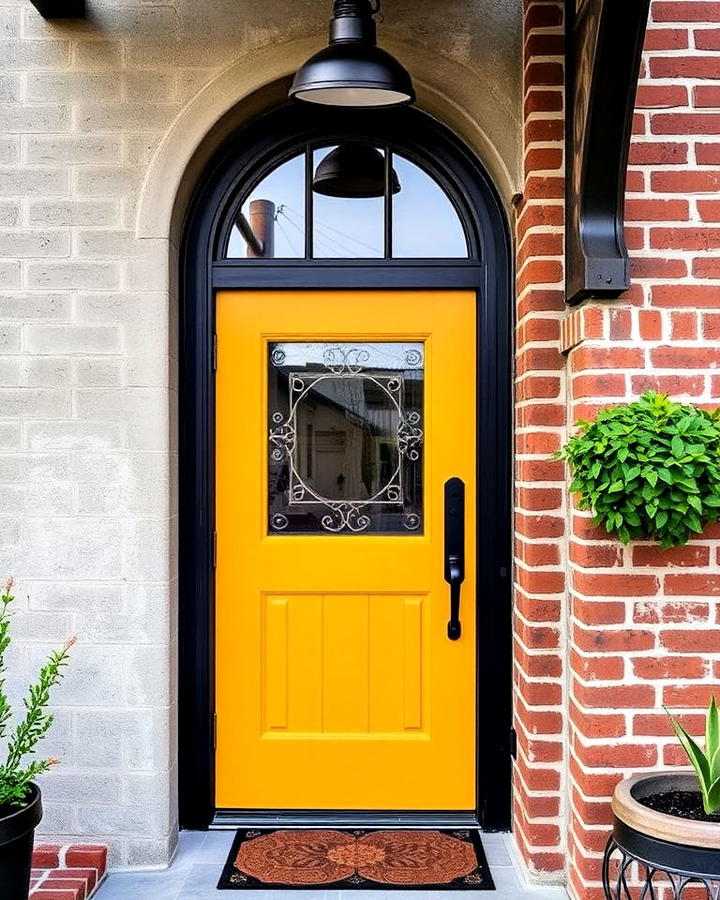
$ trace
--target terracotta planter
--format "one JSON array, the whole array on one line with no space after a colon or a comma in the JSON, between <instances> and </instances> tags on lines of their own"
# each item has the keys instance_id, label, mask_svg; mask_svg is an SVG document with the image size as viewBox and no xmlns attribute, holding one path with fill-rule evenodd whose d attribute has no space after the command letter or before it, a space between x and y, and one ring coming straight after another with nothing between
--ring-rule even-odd
<instances>
[{"instance_id":1,"label":"terracotta planter","mask_svg":"<svg viewBox=\"0 0 720 900\"><path fill-rule=\"evenodd\" d=\"M41 793L38 787L32 783L30 800L26 806L17 809L4 816L0 816L0 883L3 900L28 900L34 836L35 829L42 817Z\"/></svg>"},{"instance_id":2,"label":"terracotta planter","mask_svg":"<svg viewBox=\"0 0 720 900\"><path fill-rule=\"evenodd\" d=\"M657 839L692 847L700 847L720 850L720 823L704 822L673 816L650 809L638 801L653 794L674 791L699 791L698 778L691 772L662 772L656 774L634 777L621 782L616 787L612 802L612 809L615 817L637 831Z\"/></svg>"},{"instance_id":3,"label":"terracotta planter","mask_svg":"<svg viewBox=\"0 0 720 900\"><path fill-rule=\"evenodd\" d=\"M639 861L641 877L651 881L656 870L669 873L674 897L681 897L685 883L690 879L705 885L709 897L717 897L715 891L720 889L720 823L697 821L655 811L643 805L640 800L651 795L673 791L699 791L697 776L687 771L668 771L639 776L624 780L617 785L612 801L614 820L613 833L606 852L603 875L606 897L613 898L624 896L622 880L631 861ZM610 856L617 851L623 855L616 875L610 876Z\"/></svg>"}]
</instances>

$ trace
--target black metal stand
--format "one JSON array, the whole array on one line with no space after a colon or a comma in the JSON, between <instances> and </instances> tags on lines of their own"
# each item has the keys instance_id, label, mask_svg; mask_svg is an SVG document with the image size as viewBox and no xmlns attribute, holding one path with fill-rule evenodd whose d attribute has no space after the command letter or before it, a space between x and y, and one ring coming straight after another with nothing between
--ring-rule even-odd
<instances>
[{"instance_id":1,"label":"black metal stand","mask_svg":"<svg viewBox=\"0 0 720 900\"><path fill-rule=\"evenodd\" d=\"M670 887L672 900L682 900L685 888L691 885L705 888L708 900L720 900L720 850L691 847L662 840L642 834L616 819L613 834L609 839L603 856L602 879L605 897L609 900L657 900L660 893L661 879ZM628 885L629 869L633 863L637 863L640 877L639 886ZM615 853L619 854L617 873L611 873L611 859Z\"/></svg>"}]
</instances>

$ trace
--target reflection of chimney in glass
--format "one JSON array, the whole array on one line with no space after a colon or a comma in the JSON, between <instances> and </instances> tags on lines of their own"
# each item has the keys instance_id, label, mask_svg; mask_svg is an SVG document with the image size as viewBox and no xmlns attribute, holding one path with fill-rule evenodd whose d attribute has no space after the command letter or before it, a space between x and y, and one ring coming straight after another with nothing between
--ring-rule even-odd
<instances>
[{"instance_id":1,"label":"reflection of chimney in glass","mask_svg":"<svg viewBox=\"0 0 720 900\"><path fill-rule=\"evenodd\" d=\"M268 200L259 199L251 201L249 208L249 214L248 218L241 211L239 221L240 229L247 245L246 254L248 258L274 258L275 252L275 204Z\"/></svg>"}]
</instances>

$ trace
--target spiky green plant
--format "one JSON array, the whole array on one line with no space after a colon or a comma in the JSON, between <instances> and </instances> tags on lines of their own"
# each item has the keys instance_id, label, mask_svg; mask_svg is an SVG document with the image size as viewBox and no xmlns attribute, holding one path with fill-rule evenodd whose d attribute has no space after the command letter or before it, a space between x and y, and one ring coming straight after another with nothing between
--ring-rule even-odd
<instances>
[{"instance_id":1,"label":"spiky green plant","mask_svg":"<svg viewBox=\"0 0 720 900\"><path fill-rule=\"evenodd\" d=\"M31 685L24 701L24 713L8 740L5 760L0 762L0 809L22 806L27 802L31 782L58 762L55 757L40 759L27 759L35 754L37 744L48 732L53 722L53 716L47 712L51 689L63 678L63 669L69 660L69 651L76 639L70 638L59 651L52 652L48 660L42 668L37 681ZM10 623L9 608L14 598L12 594L13 580L9 578L0 591L0 742L5 740L12 712L5 690L5 654L10 644Z\"/></svg>"},{"instance_id":2,"label":"spiky green plant","mask_svg":"<svg viewBox=\"0 0 720 900\"><path fill-rule=\"evenodd\" d=\"M716 701L713 695L706 717L705 748L701 749L698 744L688 733L676 718L666 709L673 728L698 777L703 800L703 807L706 814L712 814L720 811L720 715Z\"/></svg>"}]
</instances>

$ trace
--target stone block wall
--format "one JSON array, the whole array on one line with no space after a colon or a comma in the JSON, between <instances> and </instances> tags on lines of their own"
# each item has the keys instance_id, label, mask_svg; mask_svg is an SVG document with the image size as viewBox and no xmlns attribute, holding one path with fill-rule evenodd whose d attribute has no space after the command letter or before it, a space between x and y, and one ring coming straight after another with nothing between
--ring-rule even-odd
<instances>
[{"instance_id":1,"label":"stone block wall","mask_svg":"<svg viewBox=\"0 0 720 900\"><path fill-rule=\"evenodd\" d=\"M85 835L112 842L114 865L159 865L167 860L175 842L174 677L176 582L172 548L176 524L173 328L168 241L135 241L135 205L148 159L186 99L194 79L207 77L207 71L163 62L156 71L124 65L130 37L141 34L143 47L158 29L177 35L177 17L170 6L91 5L94 16L86 22L47 22L26 2L0 3L0 498L5 516L0 535L0 566L16 579L15 647L9 661L9 688L15 701L49 650L74 633L80 638L65 680L56 693L57 720L45 748L63 761L42 783L45 794L43 833L70 843Z\"/></svg>"}]
</instances>

